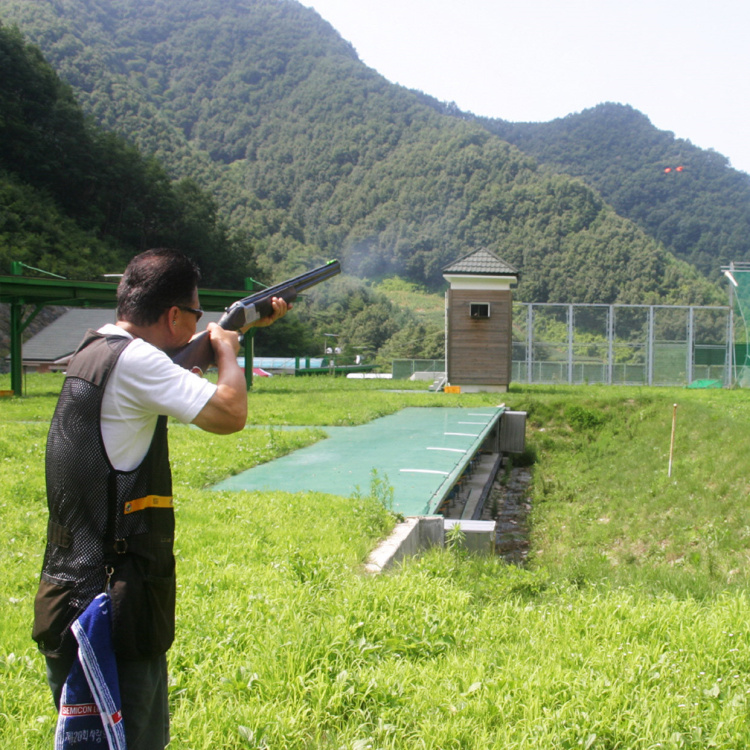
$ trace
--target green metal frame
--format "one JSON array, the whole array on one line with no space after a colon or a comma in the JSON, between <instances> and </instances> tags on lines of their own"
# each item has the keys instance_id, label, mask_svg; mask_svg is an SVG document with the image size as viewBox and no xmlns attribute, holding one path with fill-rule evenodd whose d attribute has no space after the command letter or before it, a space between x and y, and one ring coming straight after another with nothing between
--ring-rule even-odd
<instances>
[{"instance_id":1,"label":"green metal frame","mask_svg":"<svg viewBox=\"0 0 750 750\"><path fill-rule=\"evenodd\" d=\"M76 281L59 278L34 278L22 276L23 264L14 260L11 265L11 276L0 276L0 303L10 304L10 330L11 388L16 396L22 395L23 368L22 363L22 333L45 306L54 305L73 307L96 307L112 309L116 306L116 296L117 284L109 282L87 281ZM246 292L233 290L199 289L202 309L215 312L224 310L236 300L246 296ZM252 363L253 339L252 328L245 340L245 350L246 362ZM252 366L244 368L248 385L252 385ZM23 317L27 307L32 309Z\"/></svg>"}]
</instances>

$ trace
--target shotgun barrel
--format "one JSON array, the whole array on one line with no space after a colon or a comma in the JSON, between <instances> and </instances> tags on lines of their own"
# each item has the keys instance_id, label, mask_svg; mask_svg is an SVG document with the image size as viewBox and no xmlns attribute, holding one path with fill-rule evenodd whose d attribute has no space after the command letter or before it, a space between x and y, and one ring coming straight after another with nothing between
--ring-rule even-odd
<instances>
[{"instance_id":1,"label":"shotgun barrel","mask_svg":"<svg viewBox=\"0 0 750 750\"><path fill-rule=\"evenodd\" d=\"M281 283L238 300L228 307L217 324L226 330L240 330L260 319L273 314L272 297L282 298L288 303L294 301L299 293L340 273L341 269L339 260L332 260L324 265ZM177 364L189 370L199 369L202 373L214 363L214 355L207 330L195 337L184 347L172 354L172 360Z\"/></svg>"}]
</instances>

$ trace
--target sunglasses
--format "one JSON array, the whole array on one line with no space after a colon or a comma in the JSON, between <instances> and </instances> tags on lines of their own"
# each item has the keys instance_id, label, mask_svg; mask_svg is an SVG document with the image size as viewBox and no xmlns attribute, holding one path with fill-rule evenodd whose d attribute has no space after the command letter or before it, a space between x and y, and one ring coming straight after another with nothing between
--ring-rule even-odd
<instances>
[{"instance_id":1,"label":"sunglasses","mask_svg":"<svg viewBox=\"0 0 750 750\"><path fill-rule=\"evenodd\" d=\"M179 309L188 312L193 313L196 317L196 323L200 320L204 313L203 309L180 305L176 305Z\"/></svg>"}]
</instances>

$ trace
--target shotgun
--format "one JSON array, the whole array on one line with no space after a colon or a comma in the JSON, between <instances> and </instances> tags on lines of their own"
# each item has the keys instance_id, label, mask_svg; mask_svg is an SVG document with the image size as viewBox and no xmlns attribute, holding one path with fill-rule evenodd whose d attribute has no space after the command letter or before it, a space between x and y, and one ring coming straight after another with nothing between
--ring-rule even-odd
<instances>
[{"instance_id":1,"label":"shotgun","mask_svg":"<svg viewBox=\"0 0 750 750\"><path fill-rule=\"evenodd\" d=\"M332 277L341 272L339 260L332 260L324 265L274 286L255 293L234 302L225 312L217 324L226 330L237 331L262 318L274 314L271 301L273 297L282 298L289 304L296 299L298 293ZM199 369L204 373L214 362L214 353L210 341L208 331L204 331L192 339L188 344L172 354L172 360L177 364L189 370Z\"/></svg>"}]
</instances>

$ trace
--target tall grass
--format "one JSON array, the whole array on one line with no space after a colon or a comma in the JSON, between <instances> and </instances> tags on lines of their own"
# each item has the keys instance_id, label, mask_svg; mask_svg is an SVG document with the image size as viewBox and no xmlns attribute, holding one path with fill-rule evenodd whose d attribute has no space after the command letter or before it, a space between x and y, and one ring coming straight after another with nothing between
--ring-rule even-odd
<instances>
[{"instance_id":1,"label":"tall grass","mask_svg":"<svg viewBox=\"0 0 750 750\"><path fill-rule=\"evenodd\" d=\"M178 637L170 655L173 748L307 748L744 748L749 744L750 612L745 568L748 534L746 461L750 410L743 392L607 388L513 388L504 401L529 413L528 439L538 458L534 471L532 553L528 569L510 567L498 559L468 557L459 549L435 550L389 574L373 578L362 573L361 561L393 522L377 497L343 498L315 493L215 493L206 487L217 479L321 437L314 425L359 423L409 404L496 404L497 396L381 392L369 384L292 378L257 385L249 399L255 427L229 439L174 425L171 430L178 522ZM58 381L29 377L30 397L0 402L0 511L2 522L0 601L0 748L50 748L54 715L43 677L43 663L29 639L32 603L41 560L45 524L43 447ZM666 477L673 402L679 403L676 449L672 478ZM303 424L314 429L285 431L282 424Z\"/></svg>"},{"instance_id":2,"label":"tall grass","mask_svg":"<svg viewBox=\"0 0 750 750\"><path fill-rule=\"evenodd\" d=\"M699 596L733 585L746 588L748 580L748 538L750 534L749 475L744 455L750 434L750 401L742 391L702 391L592 387L559 393L542 401L532 396L523 402L529 413L539 460L534 480L534 567L552 563L558 574L573 580L608 580ZM668 471L673 402L678 404L676 437L672 475Z\"/></svg>"}]
</instances>

